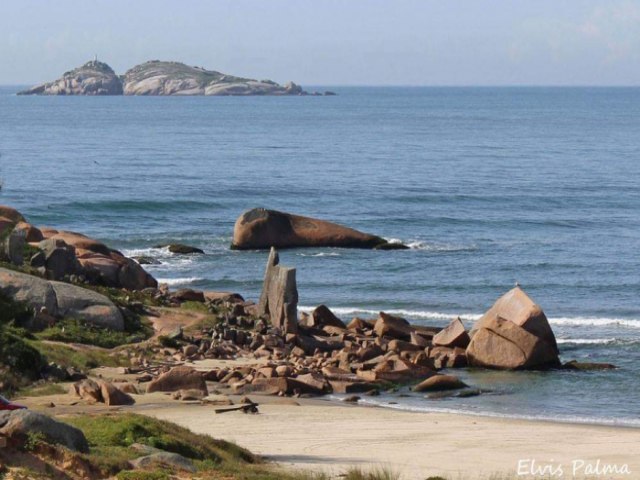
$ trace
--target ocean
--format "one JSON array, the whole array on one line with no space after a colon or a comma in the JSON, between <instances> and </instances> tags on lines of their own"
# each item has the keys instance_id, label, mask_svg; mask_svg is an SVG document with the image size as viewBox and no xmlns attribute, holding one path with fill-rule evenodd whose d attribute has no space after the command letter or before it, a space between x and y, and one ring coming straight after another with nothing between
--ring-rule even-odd
<instances>
[{"instance_id":1,"label":"ocean","mask_svg":"<svg viewBox=\"0 0 640 480\"><path fill-rule=\"evenodd\" d=\"M32 223L83 232L131 255L152 255L163 263L147 269L161 281L176 287L235 291L252 300L259 296L267 251L230 251L234 221L245 209L265 207L329 220L410 244L410 251L375 251L317 248L281 251L281 263L297 267L301 310L325 303L344 319L385 310L422 324L443 326L459 314L467 327L517 281L545 311L559 341L562 359L615 363L620 369L601 372L524 372L456 371L469 384L490 391L478 397L431 400L401 392L365 400L395 408L640 426L640 88L426 88L330 87L336 97L15 97L20 87L0 87L0 203L18 208ZM152 246L176 241L205 249L204 256L175 256Z\"/></svg>"}]
</instances>

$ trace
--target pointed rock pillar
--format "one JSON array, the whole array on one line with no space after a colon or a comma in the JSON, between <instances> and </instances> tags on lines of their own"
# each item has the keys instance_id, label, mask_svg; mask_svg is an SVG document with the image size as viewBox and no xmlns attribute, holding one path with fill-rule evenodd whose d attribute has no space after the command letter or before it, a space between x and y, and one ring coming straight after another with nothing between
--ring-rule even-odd
<instances>
[{"instance_id":1,"label":"pointed rock pillar","mask_svg":"<svg viewBox=\"0 0 640 480\"><path fill-rule=\"evenodd\" d=\"M297 333L297 311L298 295L296 281L296 268L279 266L279 257L276 249L272 247L269 256L265 272L263 288L258 306L258 314L268 316L273 326L281 329L283 333Z\"/></svg>"}]
</instances>

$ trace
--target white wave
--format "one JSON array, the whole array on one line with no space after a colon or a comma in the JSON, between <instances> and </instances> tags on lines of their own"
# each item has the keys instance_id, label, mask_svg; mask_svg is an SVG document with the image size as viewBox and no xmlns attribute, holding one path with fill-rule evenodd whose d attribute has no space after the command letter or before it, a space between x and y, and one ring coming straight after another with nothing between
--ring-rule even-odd
<instances>
[{"instance_id":1,"label":"white wave","mask_svg":"<svg viewBox=\"0 0 640 480\"><path fill-rule=\"evenodd\" d=\"M608 318L582 317L560 317L556 318L549 318L549 322L553 325L580 326L620 326L630 328L640 328L640 320L634 319Z\"/></svg>"},{"instance_id":2,"label":"white wave","mask_svg":"<svg viewBox=\"0 0 640 480\"><path fill-rule=\"evenodd\" d=\"M178 278L157 278L158 283L160 284L164 283L170 286L185 285L193 283L204 280L203 278L199 277L180 277Z\"/></svg>"},{"instance_id":3,"label":"white wave","mask_svg":"<svg viewBox=\"0 0 640 480\"><path fill-rule=\"evenodd\" d=\"M384 312L392 315L432 320L451 320L459 316L463 320L476 320L482 316L479 314L462 314L458 315L439 312L414 310L400 309L383 309ZM358 315L377 316L381 310L377 310L352 307L333 307L329 306L332 312L338 315ZM316 307L306 306L297 307L304 312L309 312Z\"/></svg>"},{"instance_id":4,"label":"white wave","mask_svg":"<svg viewBox=\"0 0 640 480\"><path fill-rule=\"evenodd\" d=\"M319 252L321 253L309 254L301 253L297 255L304 257L336 257L341 256L339 253L335 252Z\"/></svg>"},{"instance_id":5,"label":"white wave","mask_svg":"<svg viewBox=\"0 0 640 480\"><path fill-rule=\"evenodd\" d=\"M412 412L425 413L461 414L476 417L485 417L518 419L536 421L547 421L557 423L584 424L601 425L620 426L640 428L640 419L620 419L604 417L593 417L565 415L530 415L522 414L500 413L487 410L483 411L473 411L461 408L441 407L434 402L418 406L400 403L389 403L384 401L365 398L360 400L359 404L375 407L379 407ZM329 398L335 400L341 400L345 396L330 395Z\"/></svg>"},{"instance_id":6,"label":"white wave","mask_svg":"<svg viewBox=\"0 0 640 480\"><path fill-rule=\"evenodd\" d=\"M553 325L580 326L620 326L628 328L640 328L640 320L634 319L606 318L580 317L553 317L548 320ZM450 320L459 316L464 321L475 321L482 317L482 313L462 313L458 314L432 311L415 310L407 309L382 309L386 313L412 319L439 320ZM347 316L352 315L377 316L381 309L373 309L354 307L332 307L328 305L331 310L337 315L342 315ZM299 309L306 312L312 311L315 307L309 306L299 306Z\"/></svg>"},{"instance_id":7,"label":"white wave","mask_svg":"<svg viewBox=\"0 0 640 480\"><path fill-rule=\"evenodd\" d=\"M556 339L558 344L583 344L587 345L592 344L610 344L620 341L615 338L605 338L587 339L575 338L577 339L570 338L565 339Z\"/></svg>"},{"instance_id":8,"label":"white wave","mask_svg":"<svg viewBox=\"0 0 640 480\"><path fill-rule=\"evenodd\" d=\"M406 242L397 238L385 238L386 241L393 244L404 244L412 250L416 250L436 252L448 252L469 251L477 250L477 245L471 245L455 244L431 242L416 240L410 240Z\"/></svg>"}]
</instances>

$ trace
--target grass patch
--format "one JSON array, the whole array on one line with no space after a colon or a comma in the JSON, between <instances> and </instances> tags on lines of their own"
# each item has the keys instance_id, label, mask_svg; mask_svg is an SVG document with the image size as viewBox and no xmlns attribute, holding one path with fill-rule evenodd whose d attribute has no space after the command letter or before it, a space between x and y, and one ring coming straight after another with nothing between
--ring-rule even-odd
<instances>
[{"instance_id":1,"label":"grass patch","mask_svg":"<svg viewBox=\"0 0 640 480\"><path fill-rule=\"evenodd\" d=\"M84 371L101 366L112 367L125 366L129 366L129 360L127 356L120 352L111 352L106 350L85 348L79 349L62 344L52 344L39 341L30 341L29 344L39 351L49 362L54 362L63 367L73 367L79 370Z\"/></svg>"},{"instance_id":2,"label":"grass patch","mask_svg":"<svg viewBox=\"0 0 640 480\"><path fill-rule=\"evenodd\" d=\"M68 343L77 343L98 346L104 348L113 348L121 345L139 342L147 337L136 332L118 331L99 327L77 319L64 319L57 322L55 325L35 334L38 339L56 341Z\"/></svg>"},{"instance_id":3,"label":"grass patch","mask_svg":"<svg viewBox=\"0 0 640 480\"><path fill-rule=\"evenodd\" d=\"M378 467L370 470L364 470L360 468L352 468L348 470L344 476L345 480L400 480L400 474L394 472L390 469L383 467Z\"/></svg>"},{"instance_id":4,"label":"grass patch","mask_svg":"<svg viewBox=\"0 0 640 480\"><path fill-rule=\"evenodd\" d=\"M204 313L210 313L208 308L206 304L201 302L191 301L186 301L182 303L181 302L180 308L186 310Z\"/></svg>"},{"instance_id":5,"label":"grass patch","mask_svg":"<svg viewBox=\"0 0 640 480\"><path fill-rule=\"evenodd\" d=\"M65 394L67 392L67 388L61 384L57 383L47 382L46 383L33 385L22 389L17 393L21 396L30 397L37 397L55 395Z\"/></svg>"}]
</instances>

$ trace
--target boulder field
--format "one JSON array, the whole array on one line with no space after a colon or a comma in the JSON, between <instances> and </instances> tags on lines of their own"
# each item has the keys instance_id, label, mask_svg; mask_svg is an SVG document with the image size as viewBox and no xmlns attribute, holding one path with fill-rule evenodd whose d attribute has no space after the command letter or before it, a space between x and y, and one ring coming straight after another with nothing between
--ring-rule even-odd
<instances>
[{"instance_id":1,"label":"boulder field","mask_svg":"<svg viewBox=\"0 0 640 480\"><path fill-rule=\"evenodd\" d=\"M402 249L407 247L403 245L389 242L383 238L375 235L365 233L340 225L326 221L262 208L256 208L242 213L235 223L231 248L239 250L255 249L309 247L328 247L378 249Z\"/></svg>"}]
</instances>

